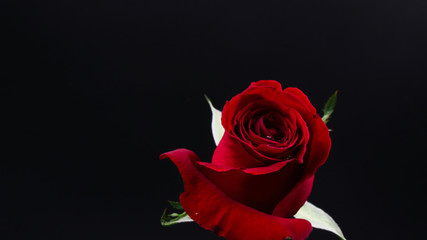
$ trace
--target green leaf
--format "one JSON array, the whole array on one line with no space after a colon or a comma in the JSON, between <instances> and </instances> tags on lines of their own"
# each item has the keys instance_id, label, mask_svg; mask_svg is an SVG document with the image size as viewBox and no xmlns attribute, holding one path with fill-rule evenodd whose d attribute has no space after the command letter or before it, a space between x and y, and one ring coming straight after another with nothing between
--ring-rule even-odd
<instances>
[{"instance_id":1,"label":"green leaf","mask_svg":"<svg viewBox=\"0 0 427 240\"><path fill-rule=\"evenodd\" d=\"M179 210L183 210L183 208L179 201L169 201L171 200L168 201L169 203L174 209Z\"/></svg>"},{"instance_id":2,"label":"green leaf","mask_svg":"<svg viewBox=\"0 0 427 240\"><path fill-rule=\"evenodd\" d=\"M212 113L212 122L211 124L213 137L216 145L218 145L221 139L224 134L224 128L222 127L221 120L221 111L217 110L213 105L211 101L207 96L208 95L204 95L211 109Z\"/></svg>"},{"instance_id":3,"label":"green leaf","mask_svg":"<svg viewBox=\"0 0 427 240\"><path fill-rule=\"evenodd\" d=\"M178 213L173 213L167 214L167 209L165 209L161 217L160 221L162 226L169 226L174 225L180 223L187 222L191 222L193 221L188 215L186 212ZM173 201L168 201L169 203L174 209L179 210L183 210L182 205L179 203L181 202Z\"/></svg>"},{"instance_id":4,"label":"green leaf","mask_svg":"<svg viewBox=\"0 0 427 240\"><path fill-rule=\"evenodd\" d=\"M316 228L326 230L334 233L340 237L341 239L345 240L345 238L341 230L336 222L325 212L321 209L308 202L306 202L295 215L295 218L299 218L307 220L312 224L313 228Z\"/></svg>"},{"instance_id":5,"label":"green leaf","mask_svg":"<svg viewBox=\"0 0 427 240\"><path fill-rule=\"evenodd\" d=\"M330 97L324 106L323 111L323 115L322 119L326 124L328 121L328 120L333 112L336 104L337 94L338 94L338 90L336 90Z\"/></svg>"},{"instance_id":6,"label":"green leaf","mask_svg":"<svg viewBox=\"0 0 427 240\"><path fill-rule=\"evenodd\" d=\"M180 213L181 214L175 213L167 214L167 209L165 209L161 217L160 221L162 226L169 226L174 225L179 223L188 222L192 222L193 220L188 216L186 212Z\"/></svg>"}]
</instances>

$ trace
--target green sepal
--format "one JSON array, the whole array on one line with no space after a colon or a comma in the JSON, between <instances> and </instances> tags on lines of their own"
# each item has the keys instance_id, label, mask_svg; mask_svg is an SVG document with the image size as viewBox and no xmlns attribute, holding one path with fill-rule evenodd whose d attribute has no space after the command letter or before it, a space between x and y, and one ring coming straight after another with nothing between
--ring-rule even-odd
<instances>
[{"instance_id":1,"label":"green sepal","mask_svg":"<svg viewBox=\"0 0 427 240\"><path fill-rule=\"evenodd\" d=\"M211 101L207 96L205 93L206 102L207 101L210 107L212 114L212 120L211 125L213 137L216 145L218 145L223 136L225 131L222 125L221 120L222 112L217 109L214 107Z\"/></svg>"},{"instance_id":2,"label":"green sepal","mask_svg":"<svg viewBox=\"0 0 427 240\"><path fill-rule=\"evenodd\" d=\"M161 217L160 222L162 226L169 226L174 225L180 223L187 222L191 222L193 221L188 215L185 211L181 213L173 213L167 214L167 209L165 209ZM168 201L171 206L176 210L183 210L183 208L180 202L172 201Z\"/></svg>"},{"instance_id":3,"label":"green sepal","mask_svg":"<svg viewBox=\"0 0 427 240\"><path fill-rule=\"evenodd\" d=\"M183 208L180 202L178 201L172 201L170 200L168 201L169 203L174 209L179 210L183 210Z\"/></svg>"},{"instance_id":4,"label":"green sepal","mask_svg":"<svg viewBox=\"0 0 427 240\"><path fill-rule=\"evenodd\" d=\"M338 236L343 240L347 240L346 239L343 234L343 233L338 225L333 219L333 218L324 211L311 203L307 201L305 203L294 216L296 218L304 219L310 222L313 228L321 229L329 231L334 233Z\"/></svg>"},{"instance_id":5,"label":"green sepal","mask_svg":"<svg viewBox=\"0 0 427 240\"><path fill-rule=\"evenodd\" d=\"M179 223L188 222L192 222L193 220L188 216L186 212L180 213L181 214L175 213L167 214L167 209L165 209L161 217L160 221L162 226L169 226L174 225Z\"/></svg>"},{"instance_id":6,"label":"green sepal","mask_svg":"<svg viewBox=\"0 0 427 240\"><path fill-rule=\"evenodd\" d=\"M325 123L325 125L328 121L330 117L334 110L336 103L337 96L338 92L338 90L336 90L329 98L325 105L324 106L323 111L323 115L322 119Z\"/></svg>"}]
</instances>

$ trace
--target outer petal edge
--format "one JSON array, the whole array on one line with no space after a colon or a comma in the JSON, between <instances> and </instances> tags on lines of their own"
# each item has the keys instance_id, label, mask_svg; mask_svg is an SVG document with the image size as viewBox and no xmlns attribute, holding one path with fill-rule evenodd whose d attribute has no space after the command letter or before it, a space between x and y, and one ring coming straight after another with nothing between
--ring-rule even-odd
<instances>
[{"instance_id":1,"label":"outer petal edge","mask_svg":"<svg viewBox=\"0 0 427 240\"><path fill-rule=\"evenodd\" d=\"M177 149L177 150L162 154L161 159L168 158L172 160L178 168L184 181L185 192L180 197L181 204L190 217L198 223L203 228L213 231L220 236L224 237L228 240L258 240L262 239L277 240L283 240L290 236L294 240L302 240L307 239L312 229L311 224L307 221L302 219L284 218L269 215L234 201L228 197L206 178L193 164L200 160L195 153L185 149Z\"/></svg>"}]
</instances>

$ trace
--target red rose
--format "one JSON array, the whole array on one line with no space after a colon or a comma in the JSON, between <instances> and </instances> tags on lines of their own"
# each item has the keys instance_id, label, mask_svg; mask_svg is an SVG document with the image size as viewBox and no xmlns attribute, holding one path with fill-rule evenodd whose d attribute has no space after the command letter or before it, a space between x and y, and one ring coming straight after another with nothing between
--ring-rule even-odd
<instances>
[{"instance_id":1,"label":"red rose","mask_svg":"<svg viewBox=\"0 0 427 240\"><path fill-rule=\"evenodd\" d=\"M195 153L185 149L180 149L162 154L161 158L170 158L177 166L185 183L185 191L180 197L180 201L187 214L202 227L213 231L229 240L261 240L306 239L312 230L311 224L306 220L292 218L306 201L311 191L314 175L318 167L324 163L328 156L331 144L328 129L306 96L298 88L287 88L283 90L278 82L271 80L263 80L251 84L249 88L231 99L224 107L222 114L222 122L225 132L215 152L211 163L201 162Z\"/></svg>"}]
</instances>

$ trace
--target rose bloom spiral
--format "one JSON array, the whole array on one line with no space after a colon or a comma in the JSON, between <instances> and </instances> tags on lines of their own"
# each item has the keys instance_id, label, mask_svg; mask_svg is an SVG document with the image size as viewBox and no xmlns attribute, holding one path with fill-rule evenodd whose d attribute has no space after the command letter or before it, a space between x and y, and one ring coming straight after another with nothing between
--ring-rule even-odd
<instances>
[{"instance_id":1,"label":"rose bloom spiral","mask_svg":"<svg viewBox=\"0 0 427 240\"><path fill-rule=\"evenodd\" d=\"M161 158L169 158L177 165L184 182L185 192L181 194L180 201L187 214L202 227L212 231L228 240L258 240L307 239L312 229L311 224L306 220L292 218L306 201L311 191L316 170L324 163L328 156L331 144L328 129L305 94L296 88L286 88L282 90L281 84L273 80L261 80L250 85L248 89L237 95L227 102L223 108L221 121L225 132L213 155L211 163L200 161L196 154L186 149L179 149L162 154Z\"/></svg>"}]
</instances>

